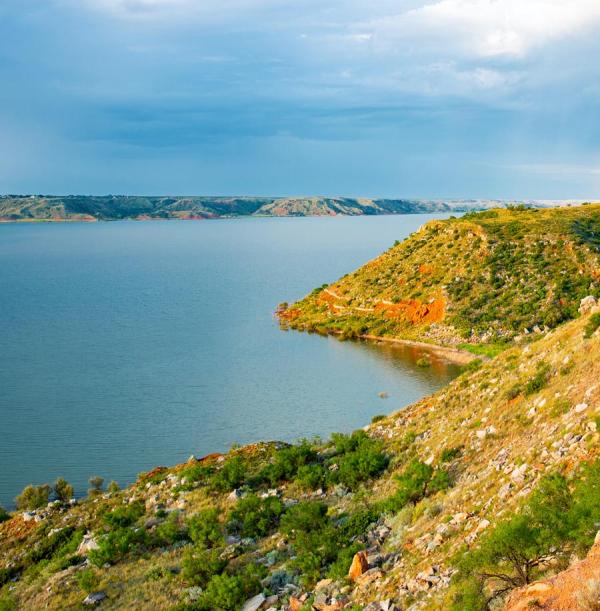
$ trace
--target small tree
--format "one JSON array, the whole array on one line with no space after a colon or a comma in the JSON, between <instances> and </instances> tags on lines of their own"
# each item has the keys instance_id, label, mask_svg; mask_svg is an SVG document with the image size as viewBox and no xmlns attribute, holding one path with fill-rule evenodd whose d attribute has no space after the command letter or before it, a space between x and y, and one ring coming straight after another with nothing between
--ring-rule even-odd
<instances>
[{"instance_id":1,"label":"small tree","mask_svg":"<svg viewBox=\"0 0 600 611\"><path fill-rule=\"evenodd\" d=\"M118 483L117 482L113 480L108 484L107 491L112 494L114 494L120 491L120 487Z\"/></svg>"},{"instance_id":2,"label":"small tree","mask_svg":"<svg viewBox=\"0 0 600 611\"><path fill-rule=\"evenodd\" d=\"M15 500L17 509L22 510L31 510L41 508L47 504L51 490L50 486L47 483L39 486L28 485Z\"/></svg>"},{"instance_id":3,"label":"small tree","mask_svg":"<svg viewBox=\"0 0 600 611\"><path fill-rule=\"evenodd\" d=\"M56 481L54 485L54 492L58 501L64 502L68 502L72 497L73 499L74 491L73 486L67 482L63 477L59 477Z\"/></svg>"},{"instance_id":4,"label":"small tree","mask_svg":"<svg viewBox=\"0 0 600 611\"><path fill-rule=\"evenodd\" d=\"M5 508L0 505L0 523L1 523L10 519L11 517L9 513L5 510Z\"/></svg>"},{"instance_id":5,"label":"small tree","mask_svg":"<svg viewBox=\"0 0 600 611\"><path fill-rule=\"evenodd\" d=\"M88 493L91 497L99 494L102 492L102 488L104 483L104 478L97 476L93 476L89 478L88 482L90 486Z\"/></svg>"}]
</instances>

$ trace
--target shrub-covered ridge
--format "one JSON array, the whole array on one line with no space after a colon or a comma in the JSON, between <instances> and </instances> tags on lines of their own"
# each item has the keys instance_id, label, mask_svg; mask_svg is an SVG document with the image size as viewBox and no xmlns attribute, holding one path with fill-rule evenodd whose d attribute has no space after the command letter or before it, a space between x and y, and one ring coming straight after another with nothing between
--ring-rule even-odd
<instances>
[{"instance_id":1,"label":"shrub-covered ridge","mask_svg":"<svg viewBox=\"0 0 600 611\"><path fill-rule=\"evenodd\" d=\"M445 344L506 342L534 331L554 328L560 323L574 318L581 299L587 295L600 295L600 203L564 209L534 209L518 207L466 214L462 217L428 223L411 236L356 271L327 286L316 289L304 299L290 306L283 304L279 311L281 323L295 329L339 334L343 337L370 336L416 339Z\"/></svg>"}]
</instances>

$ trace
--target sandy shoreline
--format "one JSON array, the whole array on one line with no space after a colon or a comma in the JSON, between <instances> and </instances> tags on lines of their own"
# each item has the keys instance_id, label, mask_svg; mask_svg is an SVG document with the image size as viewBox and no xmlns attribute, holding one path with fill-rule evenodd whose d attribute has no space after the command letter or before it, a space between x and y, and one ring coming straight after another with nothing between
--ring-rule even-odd
<instances>
[{"instance_id":1,"label":"sandy shoreline","mask_svg":"<svg viewBox=\"0 0 600 611\"><path fill-rule=\"evenodd\" d=\"M434 354L457 364L464 365L478 358L485 358L464 350L433 344L411 340L396 338L391 338L366 334L359 336L362 339L378 342L384 342L415 347L426 350Z\"/></svg>"}]
</instances>

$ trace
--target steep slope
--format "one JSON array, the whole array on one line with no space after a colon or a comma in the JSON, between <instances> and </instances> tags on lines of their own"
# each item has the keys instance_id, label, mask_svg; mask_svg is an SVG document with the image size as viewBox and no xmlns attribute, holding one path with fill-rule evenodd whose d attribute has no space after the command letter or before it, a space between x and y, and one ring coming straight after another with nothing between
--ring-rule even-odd
<instances>
[{"instance_id":1,"label":"steep slope","mask_svg":"<svg viewBox=\"0 0 600 611\"><path fill-rule=\"evenodd\" d=\"M442 391L367 427L367 436L338 437L325 445L304 444L291 448L281 444L259 444L167 469L157 468L123 491L92 494L88 499L69 503L55 502L34 511L18 513L0 525L0 579L4 608L43 609L77 608L90 591L102 599L102 608L240 609L244 601L256 596L253 608L314 609L366 608L372 611L403 608L485 609L484 599L463 600L467 589L457 571L465 554L471 554L533 495L548 474L562 473L577 483L583 464L593 465L596 480L600 480L599 444L600 388L600 317L590 312L526 345L513 347L474 371L468 371ZM586 518L582 547L572 548L566 539L537 565L532 579L558 571L577 548L583 556L593 540L599 516L597 510ZM483 583L486 596L500 589L499 601L509 593L492 580ZM588 310L600 307L587 299Z\"/></svg>"},{"instance_id":2,"label":"steep slope","mask_svg":"<svg viewBox=\"0 0 600 611\"><path fill-rule=\"evenodd\" d=\"M600 204L562 209L532 209L518 208L471 213L460 218L428 223L408 239L395 245L382 255L330 285L316 289L304 299L290 306L284 304L279 313L283 324L295 329L340 334L349 337L364 335L416 339L445 344L503 342L528 333L537 328L554 328L558 324L575 316L580 299L588 294L598 295L600 290Z\"/></svg>"}]
</instances>

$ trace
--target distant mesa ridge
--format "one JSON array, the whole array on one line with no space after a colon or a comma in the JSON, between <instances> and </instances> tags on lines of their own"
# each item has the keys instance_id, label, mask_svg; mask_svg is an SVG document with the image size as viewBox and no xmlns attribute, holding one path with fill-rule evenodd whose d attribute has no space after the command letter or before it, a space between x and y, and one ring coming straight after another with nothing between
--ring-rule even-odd
<instances>
[{"instance_id":1,"label":"distant mesa ridge","mask_svg":"<svg viewBox=\"0 0 600 611\"><path fill-rule=\"evenodd\" d=\"M306 216L371 215L449 212L462 212L521 204L527 206L548 207L580 203L580 200L549 200L435 199L379 199L336 197L279 197L223 196L148 196L114 195L99 196L77 195L60 196L52 195L0 195L0 221L88 221L133 219L138 220L167 219L184 219L188 220L248 216L267 216L271 217L290 216L302 217Z\"/></svg>"}]
</instances>

